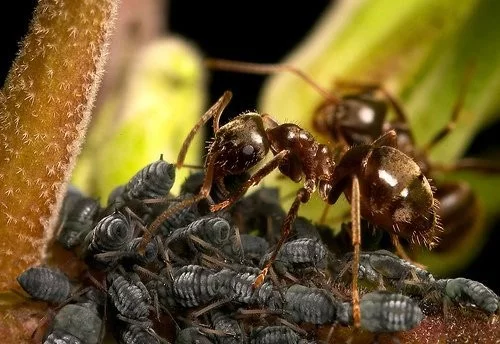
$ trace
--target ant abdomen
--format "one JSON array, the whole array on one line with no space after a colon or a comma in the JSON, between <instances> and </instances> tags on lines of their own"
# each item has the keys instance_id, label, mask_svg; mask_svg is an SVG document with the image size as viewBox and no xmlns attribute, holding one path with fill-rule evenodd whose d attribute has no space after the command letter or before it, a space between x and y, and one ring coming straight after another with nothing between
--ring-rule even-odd
<instances>
[{"instance_id":1,"label":"ant abdomen","mask_svg":"<svg viewBox=\"0 0 500 344\"><path fill-rule=\"evenodd\" d=\"M382 144L378 145L362 145L354 147L346 152L334 173L340 183L350 183L348 174L355 174L359 176L360 196L360 207L361 215L375 225L384 228L391 233L427 247L433 247L437 242L437 235L440 229L437 211L438 201L434 199L433 190L427 179L413 160L396 148ZM336 200L337 194L331 194L327 202L332 203ZM346 197L350 200L351 192L345 192ZM344 179L341 174L347 174Z\"/></svg>"},{"instance_id":2,"label":"ant abdomen","mask_svg":"<svg viewBox=\"0 0 500 344\"><path fill-rule=\"evenodd\" d=\"M359 95L350 95L342 98L342 102L335 104L328 100L318 107L313 118L313 125L316 131L329 136L336 142L345 140L348 145L359 144L369 144L379 137L383 130L383 126L386 116L388 107L385 101L379 100L368 94L363 94Z\"/></svg>"}]
</instances>

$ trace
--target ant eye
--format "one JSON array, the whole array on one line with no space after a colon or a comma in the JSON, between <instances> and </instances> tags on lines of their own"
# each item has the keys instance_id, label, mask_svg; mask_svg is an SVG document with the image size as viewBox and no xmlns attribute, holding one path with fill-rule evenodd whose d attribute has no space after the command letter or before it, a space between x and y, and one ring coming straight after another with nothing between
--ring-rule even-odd
<instances>
[{"instance_id":1,"label":"ant eye","mask_svg":"<svg viewBox=\"0 0 500 344\"><path fill-rule=\"evenodd\" d=\"M251 145L248 145L244 146L242 150L243 154L247 155L251 155L253 154L255 150L253 146Z\"/></svg>"}]
</instances>

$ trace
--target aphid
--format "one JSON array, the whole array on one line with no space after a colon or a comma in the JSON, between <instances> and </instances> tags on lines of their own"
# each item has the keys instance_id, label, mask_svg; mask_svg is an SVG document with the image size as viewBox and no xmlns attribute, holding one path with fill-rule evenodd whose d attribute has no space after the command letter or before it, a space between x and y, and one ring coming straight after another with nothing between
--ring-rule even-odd
<instances>
[{"instance_id":1,"label":"aphid","mask_svg":"<svg viewBox=\"0 0 500 344\"><path fill-rule=\"evenodd\" d=\"M219 276L213 271L204 267L196 265L187 265L189 266L184 266L174 272L173 280L171 290L167 289L167 292L171 292L170 297L179 305L183 307L193 307L201 305L205 305L212 301L218 295L221 285Z\"/></svg>"},{"instance_id":2,"label":"aphid","mask_svg":"<svg viewBox=\"0 0 500 344\"><path fill-rule=\"evenodd\" d=\"M210 313L210 318L213 329L221 334L215 335L216 339L219 344L231 344L246 343L246 335L244 331L241 327L238 321L220 311L214 311Z\"/></svg>"},{"instance_id":3,"label":"aphid","mask_svg":"<svg viewBox=\"0 0 500 344\"><path fill-rule=\"evenodd\" d=\"M359 274L359 278L364 280L375 286L386 287L387 286L398 289L403 289L405 280L409 280L427 285L434 282L434 277L428 271L424 270L386 250L378 250L371 252L362 252L360 255ZM347 253L343 259L344 263L338 264L339 267L343 267L339 273L339 278L351 264L353 257L352 253ZM411 284L407 285L410 289ZM405 290L398 290L403 292Z\"/></svg>"},{"instance_id":4,"label":"aphid","mask_svg":"<svg viewBox=\"0 0 500 344\"><path fill-rule=\"evenodd\" d=\"M148 199L163 198L167 196L175 181L175 165L165 162L160 156L160 160L154 162L146 166L136 173L124 187L121 197L118 197L117 202L119 202L120 198L125 202L132 200L143 200Z\"/></svg>"},{"instance_id":5,"label":"aphid","mask_svg":"<svg viewBox=\"0 0 500 344\"><path fill-rule=\"evenodd\" d=\"M337 317L337 313L340 303L331 293L326 290L318 288L311 288L298 284L294 284L287 289L284 296L285 300L284 307L284 311L292 317L293 321L298 322L305 322L319 325L329 323L335 322Z\"/></svg>"},{"instance_id":6,"label":"aphid","mask_svg":"<svg viewBox=\"0 0 500 344\"><path fill-rule=\"evenodd\" d=\"M119 251L125 249L132 239L133 235L133 230L129 220L126 216L119 212L115 212L101 219L87 236L85 242L89 242L87 251L90 253L95 253L111 251Z\"/></svg>"},{"instance_id":7,"label":"aphid","mask_svg":"<svg viewBox=\"0 0 500 344\"><path fill-rule=\"evenodd\" d=\"M403 295L382 291L376 291L363 295L360 303L361 311L361 327L366 330L379 333L384 332L396 332L409 330L419 325L424 316L421 310L415 301L408 297ZM345 306L352 306L348 303L344 303ZM350 313L350 311L344 313Z\"/></svg>"},{"instance_id":8,"label":"aphid","mask_svg":"<svg viewBox=\"0 0 500 344\"><path fill-rule=\"evenodd\" d=\"M109 268L114 267L119 264L126 265L132 265L136 264L141 265L145 265L154 262L158 256L158 246L156 241L151 241L146 247L146 249L142 255L138 250L138 247L142 239L140 238L135 238L130 241L122 251L110 251L102 253L97 253L92 256L93 261L100 263Z\"/></svg>"},{"instance_id":9,"label":"aphid","mask_svg":"<svg viewBox=\"0 0 500 344\"><path fill-rule=\"evenodd\" d=\"M197 236L213 244L221 245L230 238L231 226L225 218L211 214L193 221L185 227L175 230L166 240L166 245L181 240L186 240L191 235Z\"/></svg>"},{"instance_id":10,"label":"aphid","mask_svg":"<svg viewBox=\"0 0 500 344\"><path fill-rule=\"evenodd\" d=\"M287 272L293 273L305 270L310 268L325 269L327 264L328 249L324 246L320 240L308 238L301 238L285 242L275 259L274 266L278 273L284 274ZM264 262L266 262L269 257L264 257Z\"/></svg>"},{"instance_id":11,"label":"aphid","mask_svg":"<svg viewBox=\"0 0 500 344\"><path fill-rule=\"evenodd\" d=\"M117 317L122 320L126 321L130 319L142 321L147 321L150 310L151 298L149 293L137 274L133 273L128 273L125 275L124 275L114 271L108 273L107 277L108 287L108 296L118 313Z\"/></svg>"},{"instance_id":12,"label":"aphid","mask_svg":"<svg viewBox=\"0 0 500 344\"><path fill-rule=\"evenodd\" d=\"M455 302L476 307L489 314L497 313L500 306L500 298L490 289L479 282L464 278L455 278L453 279L441 279L436 281L436 286L446 298L448 298Z\"/></svg>"},{"instance_id":13,"label":"aphid","mask_svg":"<svg viewBox=\"0 0 500 344\"><path fill-rule=\"evenodd\" d=\"M71 249L81 244L86 236L92 229L101 209L99 202L95 199L88 197L82 197L70 208L68 208L67 214L57 239L66 249Z\"/></svg>"},{"instance_id":14,"label":"aphid","mask_svg":"<svg viewBox=\"0 0 500 344\"><path fill-rule=\"evenodd\" d=\"M63 331L53 330L44 341L43 344L87 344L87 343L72 335Z\"/></svg>"},{"instance_id":15,"label":"aphid","mask_svg":"<svg viewBox=\"0 0 500 344\"><path fill-rule=\"evenodd\" d=\"M300 337L297 333L290 328L286 326L281 325L279 326L273 326L259 327L252 329L249 336L251 344L267 344L290 343L299 343Z\"/></svg>"},{"instance_id":16,"label":"aphid","mask_svg":"<svg viewBox=\"0 0 500 344\"><path fill-rule=\"evenodd\" d=\"M286 214L280 205L279 192L278 188L260 187L249 195L247 195L236 202L229 210L235 222L242 231L247 232L258 231L261 236L266 236L268 240L274 242L276 233L279 238L279 230Z\"/></svg>"},{"instance_id":17,"label":"aphid","mask_svg":"<svg viewBox=\"0 0 500 344\"><path fill-rule=\"evenodd\" d=\"M146 327L135 324L125 323L119 331L119 343L124 344L159 344L160 342L155 335L153 335Z\"/></svg>"},{"instance_id":18,"label":"aphid","mask_svg":"<svg viewBox=\"0 0 500 344\"><path fill-rule=\"evenodd\" d=\"M165 240L165 245L175 250L175 246L183 243L187 243L189 247L196 251L194 246L200 246L193 244L193 236L200 239L212 248L218 249L231 257L241 257L241 248L236 241L237 229L228 222L225 218L216 215L210 214L196 220L185 227L177 229ZM185 248L182 246L175 251L187 253ZM201 250L206 251L210 247L206 247Z\"/></svg>"},{"instance_id":19,"label":"aphid","mask_svg":"<svg viewBox=\"0 0 500 344\"><path fill-rule=\"evenodd\" d=\"M216 274L220 284L219 294L220 298L228 298L235 302L251 305L265 305L267 309L272 311L282 309L283 301L279 291L275 289L273 285L269 282L265 282L255 287L254 282L258 275L257 273L247 272L239 272L229 269L223 269Z\"/></svg>"},{"instance_id":20,"label":"aphid","mask_svg":"<svg viewBox=\"0 0 500 344\"><path fill-rule=\"evenodd\" d=\"M213 344L214 342L212 341L206 336L196 327L189 327L180 331L177 335L175 340L175 344L190 344L194 343L201 344Z\"/></svg>"},{"instance_id":21,"label":"aphid","mask_svg":"<svg viewBox=\"0 0 500 344\"><path fill-rule=\"evenodd\" d=\"M241 242L241 246L243 250L244 257L246 260L250 260L254 261L258 263L263 256L268 252L269 247L269 243L265 239L261 237L248 234L241 234L240 237Z\"/></svg>"},{"instance_id":22,"label":"aphid","mask_svg":"<svg viewBox=\"0 0 500 344\"><path fill-rule=\"evenodd\" d=\"M70 295L72 287L68 277L58 269L45 266L35 266L37 267L32 267L20 274L17 278L17 280L21 287L33 298L39 300L58 304L68 299Z\"/></svg>"},{"instance_id":23,"label":"aphid","mask_svg":"<svg viewBox=\"0 0 500 344\"><path fill-rule=\"evenodd\" d=\"M68 304L64 306L58 311L53 320L51 326L44 343L50 344L67 343L97 344L101 342L103 320L100 312L103 304L103 294L92 287L85 295L81 297L78 303L74 304Z\"/></svg>"}]
</instances>

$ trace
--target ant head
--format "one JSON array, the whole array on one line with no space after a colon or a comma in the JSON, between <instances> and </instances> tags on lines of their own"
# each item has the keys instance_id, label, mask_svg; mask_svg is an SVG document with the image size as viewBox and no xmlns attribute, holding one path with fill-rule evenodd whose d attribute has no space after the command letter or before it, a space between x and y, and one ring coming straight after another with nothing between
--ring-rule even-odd
<instances>
[{"instance_id":1,"label":"ant head","mask_svg":"<svg viewBox=\"0 0 500 344\"><path fill-rule=\"evenodd\" d=\"M345 141L348 145L369 144L379 137L383 131L382 127L387 114L387 105L384 101L376 99L372 96L368 94L362 94L358 95L351 95L343 97L341 102L337 103L333 103L327 100L320 105L315 112L313 119L313 123L315 130L332 138L337 141Z\"/></svg>"},{"instance_id":2,"label":"ant head","mask_svg":"<svg viewBox=\"0 0 500 344\"><path fill-rule=\"evenodd\" d=\"M261 116L256 113L248 113L235 118L225 125L219 128L216 134L213 144L211 145L209 155L216 154L215 165L216 170L225 175L239 174L247 171L265 157L269 150L269 143L266 134Z\"/></svg>"}]
</instances>

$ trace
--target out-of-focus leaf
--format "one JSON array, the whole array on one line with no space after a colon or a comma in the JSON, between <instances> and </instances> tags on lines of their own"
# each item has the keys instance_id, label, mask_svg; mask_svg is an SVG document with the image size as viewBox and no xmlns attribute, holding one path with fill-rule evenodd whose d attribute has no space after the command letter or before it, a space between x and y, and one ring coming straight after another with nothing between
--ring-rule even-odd
<instances>
[{"instance_id":1,"label":"out-of-focus leaf","mask_svg":"<svg viewBox=\"0 0 500 344\"><path fill-rule=\"evenodd\" d=\"M114 93L101 107L102 111L96 115L97 120L90 133L73 175L73 183L88 194L100 198L104 204L110 192L117 186L125 183L144 166L159 159L162 153L164 161L175 162L182 143L190 129L203 112L205 100L205 87L203 69L199 54L193 46L179 38L169 37L149 43L137 56L125 77L126 86L121 90ZM186 163L201 165L200 154L203 134L196 137L186 158ZM180 183L189 173L188 169L177 170L173 192L177 194Z\"/></svg>"},{"instance_id":2,"label":"out-of-focus leaf","mask_svg":"<svg viewBox=\"0 0 500 344\"><path fill-rule=\"evenodd\" d=\"M336 78L370 82L381 82L394 94L402 100L419 145L424 144L447 123L467 71L473 66L473 73L456 129L431 152L432 161L451 162L463 153L474 134L483 126L494 120L500 107L500 63L500 41L496 36L500 3L489 0L450 1L412 0L401 2L386 0L368 1L337 1L324 16L310 35L285 62L310 73L314 80L324 87L329 88ZM281 121L294 122L312 131L312 113L323 99L312 88L294 75L280 74L270 78L261 95L260 110L271 114ZM477 250L467 250L447 260L451 264L445 265L439 256L434 255L424 258L431 271L443 272L461 267L471 259ZM485 191L489 196L482 194L480 188L475 188L489 217L500 208L491 206L500 202L500 192ZM315 197L302 207L300 213L313 219L319 219L324 208L322 201ZM348 210L347 202L343 201L330 208L328 225L336 225L333 221ZM298 189L298 185L284 180L276 173L273 180L267 180L268 184L286 185L283 190L284 195ZM484 235L481 229L481 235L476 235L476 241L467 243L479 249ZM292 204L290 199L284 206Z\"/></svg>"}]
</instances>

